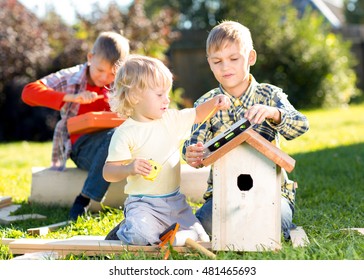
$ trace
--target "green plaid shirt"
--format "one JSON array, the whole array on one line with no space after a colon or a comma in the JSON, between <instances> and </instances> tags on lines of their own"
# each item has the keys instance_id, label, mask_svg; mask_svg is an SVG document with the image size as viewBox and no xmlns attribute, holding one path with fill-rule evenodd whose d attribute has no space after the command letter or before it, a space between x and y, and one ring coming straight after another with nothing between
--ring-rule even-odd
<instances>
[{"instance_id":1,"label":"green plaid shirt","mask_svg":"<svg viewBox=\"0 0 364 280\"><path fill-rule=\"evenodd\" d=\"M206 93L195 102L195 107L219 94L223 93L229 97L232 105L228 110L218 111L216 115L199 127L199 124L195 124L192 129L191 137L185 142L182 151L182 155L185 160L186 146L200 142L205 143L220 133L226 130L234 123L243 117L246 111L255 104L262 104L278 108L281 113L281 124L276 124L267 120L260 125L254 125L253 129L269 141L275 140L279 146L279 135L282 135L286 140L291 140L305 133L309 128L309 124L307 118L293 107L288 100L286 94L279 88L273 85L262 83L258 83L252 75L250 75L251 83L247 91L238 98L231 96L220 86ZM295 191L291 184L286 180L282 180L282 195L288 198L293 205L295 197ZM213 184L212 168L208 180L208 188L203 197L206 199L212 196Z\"/></svg>"}]
</instances>

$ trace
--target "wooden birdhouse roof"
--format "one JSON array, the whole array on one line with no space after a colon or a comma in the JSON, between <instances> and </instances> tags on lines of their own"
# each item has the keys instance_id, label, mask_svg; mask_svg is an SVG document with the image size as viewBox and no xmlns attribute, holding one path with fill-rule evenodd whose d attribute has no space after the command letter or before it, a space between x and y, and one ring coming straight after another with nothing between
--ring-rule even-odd
<instances>
[{"instance_id":1,"label":"wooden birdhouse roof","mask_svg":"<svg viewBox=\"0 0 364 280\"><path fill-rule=\"evenodd\" d=\"M248 129L235 137L220 148L206 157L203 161L203 165L206 166L210 165L234 148L241 144L245 142L269 159L282 168L284 168L287 172L291 172L294 168L295 164L295 160L285 153L272 143L267 140L260 135L252 129Z\"/></svg>"}]
</instances>

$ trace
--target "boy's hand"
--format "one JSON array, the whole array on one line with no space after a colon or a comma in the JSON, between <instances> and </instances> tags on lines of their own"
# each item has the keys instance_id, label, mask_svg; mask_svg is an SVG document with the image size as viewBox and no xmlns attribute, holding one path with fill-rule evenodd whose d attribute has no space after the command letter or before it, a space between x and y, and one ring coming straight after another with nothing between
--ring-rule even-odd
<instances>
[{"instance_id":1,"label":"boy's hand","mask_svg":"<svg viewBox=\"0 0 364 280\"><path fill-rule=\"evenodd\" d=\"M248 120L253 124L259 124L263 123L264 120L269 119L278 125L281 121L281 114L279 110L277 108L269 106L258 104L256 104L251 107L245 112L244 117Z\"/></svg>"},{"instance_id":2,"label":"boy's hand","mask_svg":"<svg viewBox=\"0 0 364 280\"><path fill-rule=\"evenodd\" d=\"M88 104L100 99L103 99L104 97L103 95L99 95L95 92L88 91L84 91L77 94L67 94L65 95L63 100L66 102L72 102L82 104Z\"/></svg>"},{"instance_id":3,"label":"boy's hand","mask_svg":"<svg viewBox=\"0 0 364 280\"><path fill-rule=\"evenodd\" d=\"M131 175L135 175L140 174L138 175L146 176L151 172L152 168L152 167L148 160L142 159L136 159L128 165L129 171L128 173Z\"/></svg>"},{"instance_id":4,"label":"boy's hand","mask_svg":"<svg viewBox=\"0 0 364 280\"><path fill-rule=\"evenodd\" d=\"M187 164L188 164L193 167L198 168L196 167L201 167L203 158L203 152L204 148L202 143L200 142L196 143L198 144L194 144L187 147L186 150L185 156Z\"/></svg>"},{"instance_id":5,"label":"boy's hand","mask_svg":"<svg viewBox=\"0 0 364 280\"><path fill-rule=\"evenodd\" d=\"M231 101L230 100L227 96L223 94L220 94L214 97L215 101L215 105L218 111L219 110L224 110L229 109L231 105Z\"/></svg>"}]
</instances>

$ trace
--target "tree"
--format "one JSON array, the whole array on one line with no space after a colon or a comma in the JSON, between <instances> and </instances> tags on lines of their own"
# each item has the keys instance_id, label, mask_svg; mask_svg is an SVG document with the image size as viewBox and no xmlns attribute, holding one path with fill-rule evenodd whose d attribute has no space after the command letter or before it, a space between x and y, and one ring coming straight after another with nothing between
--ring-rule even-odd
<instances>
[{"instance_id":1,"label":"tree","mask_svg":"<svg viewBox=\"0 0 364 280\"><path fill-rule=\"evenodd\" d=\"M221 19L226 18L236 19L250 28L258 55L257 63L251 70L259 81L271 83L284 89L293 105L300 108L325 107L333 107L346 105L358 94L355 71L353 69L355 61L350 50L350 43L343 40L340 35L332 33L329 27L324 21L323 17L314 10L307 9L301 18L298 18L297 10L290 4L291 0L273 1L255 1L254 5L248 1L229 0L223 3L228 3L222 6Z\"/></svg>"},{"instance_id":2,"label":"tree","mask_svg":"<svg viewBox=\"0 0 364 280\"><path fill-rule=\"evenodd\" d=\"M190 22L193 29L196 22L197 28L201 26L200 21L205 21L205 25L209 30L213 27L213 23L228 19L238 21L247 26L251 31L255 47L258 53L258 60L255 66L250 69L259 81L271 83L281 87L287 92L291 101L296 107L302 108L342 106L349 103L351 99L359 94L356 84L356 76L353 68L355 63L354 58L350 50L350 43L344 41L340 35L333 33L324 21L322 16L312 10L306 10L303 16L299 18L297 11L291 4L291 0L283 0L279 1L271 0L189 0L178 2L181 8L180 26L184 26L184 22ZM169 1L157 0L158 6L168 2L177 7L176 1ZM147 5L152 11L157 9L153 1L149 0ZM213 16L204 16L213 8L214 12Z\"/></svg>"},{"instance_id":3,"label":"tree","mask_svg":"<svg viewBox=\"0 0 364 280\"><path fill-rule=\"evenodd\" d=\"M0 76L0 91L1 93L5 81L9 81L15 77L26 77L31 79L35 78L37 69L41 68L47 61L50 49L47 39L47 33L42 27L41 23L33 14L29 12L20 4L16 1L12 0L0 0L0 62L1 67Z\"/></svg>"},{"instance_id":4,"label":"tree","mask_svg":"<svg viewBox=\"0 0 364 280\"><path fill-rule=\"evenodd\" d=\"M150 18L146 16L144 9L144 0L135 0L131 5L127 11L123 11L115 2L111 2L105 12L97 5L94 6L91 14L84 16L80 14L77 15L79 22L76 27L78 35L83 34L87 34L88 39L93 41L101 31L110 30L122 33L130 41L131 51L136 53L148 55L165 60L165 53L172 41L178 37L179 33L171 29L176 23L176 13L173 9L167 8L160 9Z\"/></svg>"},{"instance_id":5,"label":"tree","mask_svg":"<svg viewBox=\"0 0 364 280\"><path fill-rule=\"evenodd\" d=\"M178 29L205 29L216 24L215 15L216 12L219 12L219 8L221 4L219 0L177 0L165 1L167 0L145 0L145 9L149 17L157 12L163 7L168 7L180 12L180 19L178 23Z\"/></svg>"},{"instance_id":6,"label":"tree","mask_svg":"<svg viewBox=\"0 0 364 280\"><path fill-rule=\"evenodd\" d=\"M364 1L356 0L345 0L344 2L346 22L350 24L364 24Z\"/></svg>"},{"instance_id":7,"label":"tree","mask_svg":"<svg viewBox=\"0 0 364 280\"><path fill-rule=\"evenodd\" d=\"M11 140L29 137L28 128L33 130L32 137L39 140L46 134L49 127L42 125L39 121L49 112L45 109L36 112L29 108L24 107L20 98L22 87L25 83L36 78L38 71L47 67L51 50L47 40L48 34L43 28L41 22L21 4L14 0L0 0L0 63L1 67L0 72L0 141ZM54 118L50 117L45 122L51 123Z\"/></svg>"},{"instance_id":8,"label":"tree","mask_svg":"<svg viewBox=\"0 0 364 280\"><path fill-rule=\"evenodd\" d=\"M46 74L53 72L85 62L87 52L88 52L91 45L87 40L77 35L75 30L64 22L60 15L57 14L52 6L42 21L42 26L48 35L48 42L51 49L49 56L50 63L46 69L38 74L38 77L42 77Z\"/></svg>"}]
</instances>

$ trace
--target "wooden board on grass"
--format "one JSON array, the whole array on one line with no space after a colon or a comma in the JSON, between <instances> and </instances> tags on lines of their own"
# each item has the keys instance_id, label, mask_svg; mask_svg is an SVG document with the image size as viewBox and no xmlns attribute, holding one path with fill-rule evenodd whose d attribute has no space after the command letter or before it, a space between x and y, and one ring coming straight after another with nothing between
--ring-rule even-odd
<instances>
[{"instance_id":1,"label":"wooden board on grass","mask_svg":"<svg viewBox=\"0 0 364 280\"><path fill-rule=\"evenodd\" d=\"M28 214L12 215L10 215L22 206L20 205L9 205L0 209L0 224L8 224L14 222L30 219L44 219L47 217L46 216L38 214Z\"/></svg>"},{"instance_id":2,"label":"wooden board on grass","mask_svg":"<svg viewBox=\"0 0 364 280\"><path fill-rule=\"evenodd\" d=\"M294 248L301 247L303 247L309 244L310 243L308 238L303 228L299 226L295 229L291 230L290 234L291 236L292 244Z\"/></svg>"},{"instance_id":3,"label":"wooden board on grass","mask_svg":"<svg viewBox=\"0 0 364 280\"><path fill-rule=\"evenodd\" d=\"M44 251L55 252L60 256L65 256L68 254L84 254L88 256L93 256L107 254L118 254L126 252L133 252L158 253L166 249L156 246L141 246L123 245L121 241L107 240L100 240L100 237L90 238L91 237L82 240L76 239L13 239L13 241L6 240L7 245L14 256L16 255ZM188 253L192 250L184 246L182 247L174 247L174 250L180 253ZM200 244L209 250L211 247L211 242L201 243Z\"/></svg>"},{"instance_id":4,"label":"wooden board on grass","mask_svg":"<svg viewBox=\"0 0 364 280\"><path fill-rule=\"evenodd\" d=\"M355 231L359 232L359 233L364 235L364 228L346 228L344 229L340 229L342 230L351 231Z\"/></svg>"},{"instance_id":5,"label":"wooden board on grass","mask_svg":"<svg viewBox=\"0 0 364 280\"><path fill-rule=\"evenodd\" d=\"M3 208L4 207L12 204L12 198L9 196L4 196L0 197L0 208Z\"/></svg>"}]
</instances>

